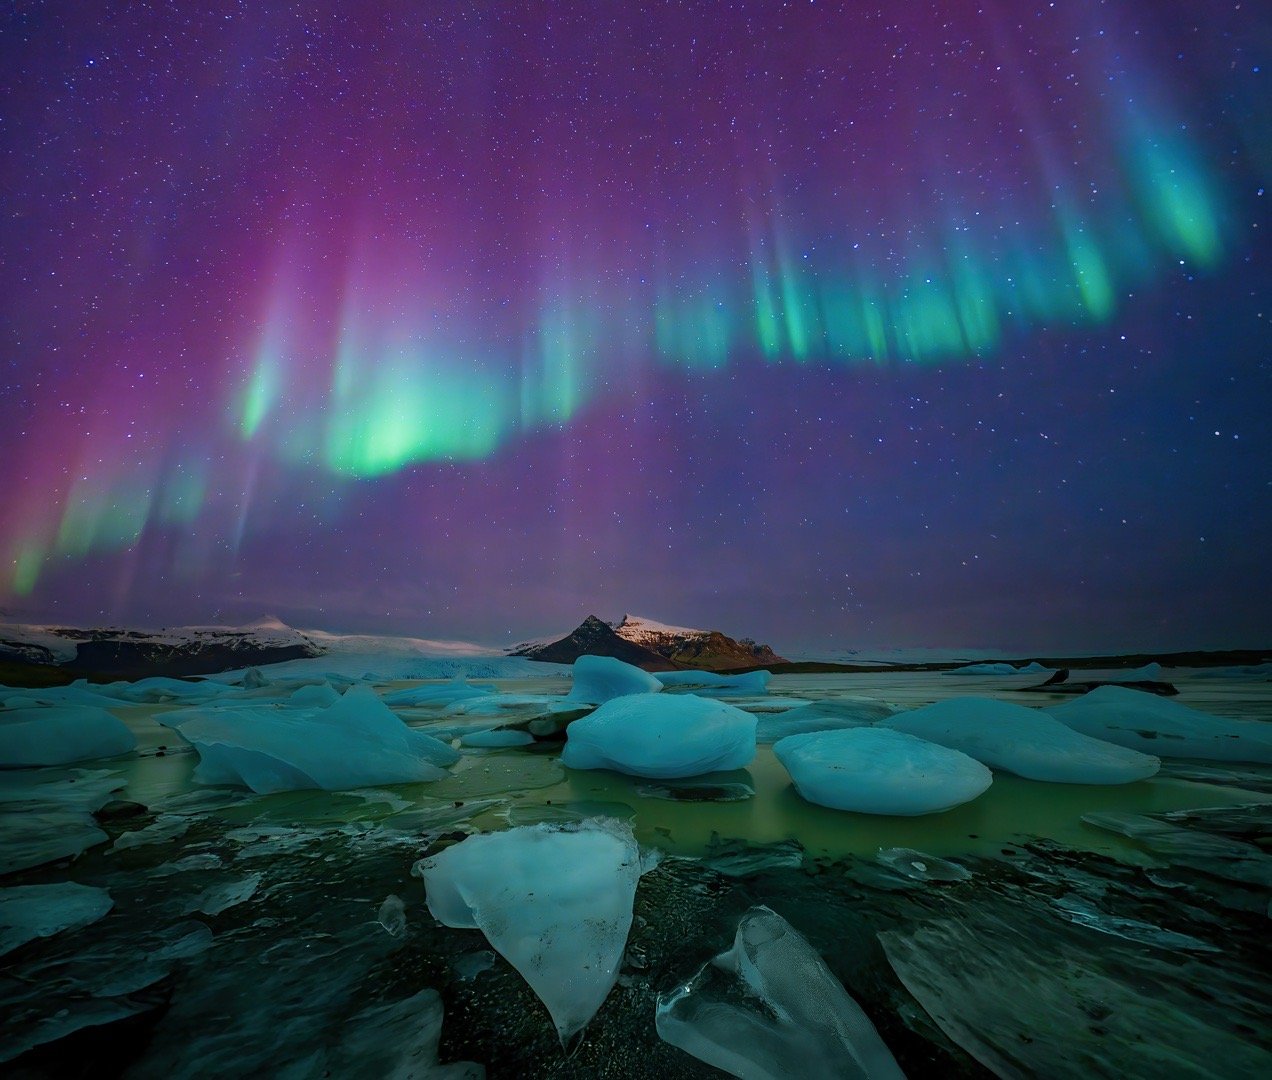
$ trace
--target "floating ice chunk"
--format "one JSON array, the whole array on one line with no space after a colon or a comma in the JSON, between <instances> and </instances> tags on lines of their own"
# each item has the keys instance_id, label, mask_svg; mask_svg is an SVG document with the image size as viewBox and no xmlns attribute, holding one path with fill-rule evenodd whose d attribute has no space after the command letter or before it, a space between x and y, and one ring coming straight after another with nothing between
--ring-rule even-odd
<instances>
[{"instance_id":1,"label":"floating ice chunk","mask_svg":"<svg viewBox=\"0 0 1272 1080\"><path fill-rule=\"evenodd\" d=\"M318 708L325 708L333 705L340 700L340 694L328 682L323 682L300 687L293 692L288 699L288 704L295 707Z\"/></svg>"},{"instance_id":2,"label":"floating ice chunk","mask_svg":"<svg viewBox=\"0 0 1272 1080\"><path fill-rule=\"evenodd\" d=\"M33 1049L68 1037L86 1028L101 1027L131 1018L146 1012L150 1006L134 1003L126 999L93 999L86 1000L66 1000L66 1005L48 1017L42 1017L39 1023L28 1023L15 1034L6 1033L6 1039L0 1042L0 1064L9 1062Z\"/></svg>"},{"instance_id":3,"label":"floating ice chunk","mask_svg":"<svg viewBox=\"0 0 1272 1080\"><path fill-rule=\"evenodd\" d=\"M1071 894L1052 900L1052 906L1068 921L1112 936L1155 947L1170 950L1209 952L1221 952L1218 947L1191 936L1171 931L1145 922L1104 913L1080 896Z\"/></svg>"},{"instance_id":4,"label":"floating ice chunk","mask_svg":"<svg viewBox=\"0 0 1272 1080\"><path fill-rule=\"evenodd\" d=\"M377 920L389 935L395 937L401 936L405 932L406 922L404 903L396 894L389 894L381 905L377 913Z\"/></svg>"},{"instance_id":5,"label":"floating ice chunk","mask_svg":"<svg viewBox=\"0 0 1272 1080\"><path fill-rule=\"evenodd\" d=\"M517 969L548 1009L563 1045L589 1022L614 986L630 929L635 891L640 872L640 855L629 824L611 819L595 819L575 824L541 824L470 837L419 863L430 912L446 926L481 929L493 947Z\"/></svg>"},{"instance_id":6,"label":"floating ice chunk","mask_svg":"<svg viewBox=\"0 0 1272 1080\"><path fill-rule=\"evenodd\" d=\"M567 697L569 701L599 704L621 696L656 693L662 689L663 684L650 673L612 657L584 655L577 658L573 666L573 685Z\"/></svg>"},{"instance_id":7,"label":"floating ice chunk","mask_svg":"<svg viewBox=\"0 0 1272 1080\"><path fill-rule=\"evenodd\" d=\"M489 696L492 692L489 688L474 686L461 677L456 678L440 685L433 684L404 688L385 695L383 699L386 705L396 707L442 706L455 702L483 696Z\"/></svg>"},{"instance_id":8,"label":"floating ice chunk","mask_svg":"<svg viewBox=\"0 0 1272 1080\"><path fill-rule=\"evenodd\" d=\"M355 686L346 692L336 704L315 714L313 719L343 731L360 731L370 738L401 748L439 766L448 766L459 760L459 754L453 748L421 732L408 727L386 706L370 686Z\"/></svg>"},{"instance_id":9,"label":"floating ice chunk","mask_svg":"<svg viewBox=\"0 0 1272 1080\"><path fill-rule=\"evenodd\" d=\"M324 1062L314 1061L314 1068L301 1070L305 1076L378 1077L388 1080L483 1080L486 1074L483 1066L470 1062L438 1064L438 1050L443 1020L443 1006L436 990L426 989L400 1002L367 1008L338 1026L338 1045Z\"/></svg>"},{"instance_id":10,"label":"floating ice chunk","mask_svg":"<svg viewBox=\"0 0 1272 1080\"><path fill-rule=\"evenodd\" d=\"M222 867L224 861L217 854L210 852L202 852L189 855L170 863L163 864L150 871L150 876L162 878L193 871L218 869Z\"/></svg>"},{"instance_id":11,"label":"floating ice chunk","mask_svg":"<svg viewBox=\"0 0 1272 1080\"><path fill-rule=\"evenodd\" d=\"M804 706L810 703L807 698L785 697L767 695L762 697L749 697L745 700L745 704L739 706L756 715L784 713ZM715 693L708 691L701 691L700 696L711 697L736 697L737 695Z\"/></svg>"},{"instance_id":12,"label":"floating ice chunk","mask_svg":"<svg viewBox=\"0 0 1272 1080\"><path fill-rule=\"evenodd\" d=\"M503 729L493 729L467 733L461 737L461 745L468 747L483 748L515 747L532 744L535 740L533 736L526 731Z\"/></svg>"},{"instance_id":13,"label":"floating ice chunk","mask_svg":"<svg viewBox=\"0 0 1272 1080\"><path fill-rule=\"evenodd\" d=\"M1272 763L1272 723L1252 720L1233 720L1206 713L1156 695L1124 687L1105 686L1097 688L1074 700L1044 710L1048 715L1085 735L1162 757L1177 757L1209 760Z\"/></svg>"},{"instance_id":14,"label":"floating ice chunk","mask_svg":"<svg viewBox=\"0 0 1272 1080\"><path fill-rule=\"evenodd\" d=\"M75 856L110 839L99 827L92 815L81 810L29 810L21 814L9 813L0 814L0 874L8 874Z\"/></svg>"},{"instance_id":15,"label":"floating ice chunk","mask_svg":"<svg viewBox=\"0 0 1272 1080\"><path fill-rule=\"evenodd\" d=\"M865 1013L836 979L819 955L784 919L766 907L755 907L741 919L732 948L707 963L692 980L658 999L655 1024L660 1038L714 1067L747 1080L781 1080L796 1076L813 1080L901 1080L904 1074Z\"/></svg>"},{"instance_id":16,"label":"floating ice chunk","mask_svg":"<svg viewBox=\"0 0 1272 1080\"><path fill-rule=\"evenodd\" d=\"M191 958L208 950L213 945L213 935L211 929L201 922L191 920L177 925L165 932L175 935L180 932L169 944L150 950L149 957L151 961L160 963Z\"/></svg>"},{"instance_id":17,"label":"floating ice chunk","mask_svg":"<svg viewBox=\"0 0 1272 1080\"><path fill-rule=\"evenodd\" d=\"M812 702L779 714L760 716L757 730L757 741L762 744L775 742L788 736L816 731L847 729L872 725L893 715L897 710L887 703L868 698L843 697L830 700Z\"/></svg>"},{"instance_id":18,"label":"floating ice chunk","mask_svg":"<svg viewBox=\"0 0 1272 1080\"><path fill-rule=\"evenodd\" d=\"M464 954L454 961L452 967L455 973L461 982L471 982L494 965L495 959L495 954L488 950L479 950Z\"/></svg>"},{"instance_id":19,"label":"floating ice chunk","mask_svg":"<svg viewBox=\"0 0 1272 1080\"><path fill-rule=\"evenodd\" d=\"M1106 811L1081 815L1084 823L1126 836L1151 851L1166 857L1174 865L1191 866L1211 876L1249 883L1272 890L1272 859L1259 846L1226 835L1216 835L1199 828L1188 828L1168 820L1126 812Z\"/></svg>"},{"instance_id":20,"label":"floating ice chunk","mask_svg":"<svg viewBox=\"0 0 1272 1080\"><path fill-rule=\"evenodd\" d=\"M979 796L992 784L992 774L984 765L965 754L907 734L883 728L858 728L847 730L816 732L790 736L777 742L772 750L789 773L800 796L810 802L836 809L883 815L914 816L945 811Z\"/></svg>"},{"instance_id":21,"label":"floating ice chunk","mask_svg":"<svg viewBox=\"0 0 1272 1080\"><path fill-rule=\"evenodd\" d=\"M125 850L136 847L166 842L184 835L189 829L191 822L189 818L178 815L161 815L154 822L142 828L123 833L117 837L111 849L112 852Z\"/></svg>"},{"instance_id":22,"label":"floating ice chunk","mask_svg":"<svg viewBox=\"0 0 1272 1080\"><path fill-rule=\"evenodd\" d=\"M1046 1077L1050 1080L1087 1080L1092 1077L1253 1077L1268 1074L1272 1059L1262 1042L1249 1037L1267 1019L1261 983L1255 992L1238 993L1227 962L1201 964L1140 945L1122 946L1116 940L1058 920L1049 905L1040 910L1023 895L1006 904L977 903L959 907L957 917L924 919L906 928L883 931L877 936L897 977L944 1033L996 1077ZM1190 971L1206 971L1203 979L1187 977Z\"/></svg>"},{"instance_id":23,"label":"floating ice chunk","mask_svg":"<svg viewBox=\"0 0 1272 1080\"><path fill-rule=\"evenodd\" d=\"M91 813L106 803L126 782L118 775L104 770L91 772L77 769L51 782L43 773L9 772L0 775L0 875L75 856L109 839Z\"/></svg>"},{"instance_id":24,"label":"floating ice chunk","mask_svg":"<svg viewBox=\"0 0 1272 1080\"><path fill-rule=\"evenodd\" d=\"M244 670L241 680L241 686L246 689L258 689L263 688L269 685L269 681L259 668L255 667L251 667Z\"/></svg>"},{"instance_id":25,"label":"floating ice chunk","mask_svg":"<svg viewBox=\"0 0 1272 1080\"><path fill-rule=\"evenodd\" d=\"M176 730L199 751L200 761L195 776L205 784L242 784L259 793L316 788L339 790L396 783L432 781L445 775L441 767L458 760L459 752L429 735L406 726L368 686L350 688L334 705L311 714L266 708L210 709L189 713Z\"/></svg>"},{"instance_id":26,"label":"floating ice chunk","mask_svg":"<svg viewBox=\"0 0 1272 1080\"><path fill-rule=\"evenodd\" d=\"M765 670L730 675L707 671L690 670L688 671L658 672L655 676L663 687L672 688L694 687L712 695L767 695L771 673Z\"/></svg>"},{"instance_id":27,"label":"floating ice chunk","mask_svg":"<svg viewBox=\"0 0 1272 1080\"><path fill-rule=\"evenodd\" d=\"M443 712L443 717L495 717L503 719L514 716L520 719L561 714L581 716L592 710L590 703L569 700L559 695L517 694L494 693L453 702Z\"/></svg>"},{"instance_id":28,"label":"floating ice chunk","mask_svg":"<svg viewBox=\"0 0 1272 1080\"><path fill-rule=\"evenodd\" d=\"M571 800L563 802L554 800L550 803L538 804L513 803L506 806L499 816L512 826L534 825L547 823L578 822L591 818L608 817L631 821L637 815L635 810L630 804L597 800Z\"/></svg>"},{"instance_id":29,"label":"floating ice chunk","mask_svg":"<svg viewBox=\"0 0 1272 1080\"><path fill-rule=\"evenodd\" d=\"M713 781L709 776L699 780L683 781L672 781L636 785L636 792L643 797L682 802L732 802L746 800L755 797L755 788L749 783L723 780ZM749 773L744 772L726 775L739 775L749 779Z\"/></svg>"},{"instance_id":30,"label":"floating ice chunk","mask_svg":"<svg viewBox=\"0 0 1272 1080\"><path fill-rule=\"evenodd\" d=\"M876 855L877 861L901 875L912 880L923 881L949 882L970 880L973 875L964 866L908 848L879 849Z\"/></svg>"},{"instance_id":31,"label":"floating ice chunk","mask_svg":"<svg viewBox=\"0 0 1272 1080\"><path fill-rule=\"evenodd\" d=\"M744 840L722 838L713 832L702 859L705 864L721 874L729 877L746 878L768 870L798 868L803 866L806 854L805 849L797 840L791 839L764 844L751 844Z\"/></svg>"},{"instance_id":32,"label":"floating ice chunk","mask_svg":"<svg viewBox=\"0 0 1272 1080\"><path fill-rule=\"evenodd\" d=\"M255 893L262 879L262 873L252 873L239 880L209 887L186 907L186 913L200 912L210 916L214 916L251 898Z\"/></svg>"},{"instance_id":33,"label":"floating ice chunk","mask_svg":"<svg viewBox=\"0 0 1272 1080\"><path fill-rule=\"evenodd\" d=\"M567 743L560 760L566 767L577 769L608 769L652 779L671 779L744 768L755 758L756 717L723 702L687 695L637 694L605 702L590 715L574 722L567 730Z\"/></svg>"},{"instance_id":34,"label":"floating ice chunk","mask_svg":"<svg viewBox=\"0 0 1272 1080\"><path fill-rule=\"evenodd\" d=\"M65 686L35 688L16 690L3 689L5 708L15 709L31 707L39 705L52 706L90 706L109 709L118 706L119 699L99 692L89 686L86 680L81 679Z\"/></svg>"},{"instance_id":35,"label":"floating ice chunk","mask_svg":"<svg viewBox=\"0 0 1272 1080\"><path fill-rule=\"evenodd\" d=\"M209 680L190 681L163 676L154 676L131 682L115 682L99 688L100 692L134 703L145 704L176 702L200 702L209 700L229 690L225 684Z\"/></svg>"},{"instance_id":36,"label":"floating ice chunk","mask_svg":"<svg viewBox=\"0 0 1272 1080\"><path fill-rule=\"evenodd\" d=\"M114 906L108 890L70 882L21 886L0 889L0 957L31 941L89 925L101 918Z\"/></svg>"},{"instance_id":37,"label":"floating ice chunk","mask_svg":"<svg viewBox=\"0 0 1272 1080\"><path fill-rule=\"evenodd\" d=\"M966 665L943 672L947 675L996 676L1036 675L1050 674L1052 670L1034 661L1019 667L1009 663L975 663Z\"/></svg>"},{"instance_id":38,"label":"floating ice chunk","mask_svg":"<svg viewBox=\"0 0 1272 1080\"><path fill-rule=\"evenodd\" d=\"M559 695L521 695L494 693L480 697L456 702L442 712L443 723L436 728L430 727L439 737L460 737L474 730L488 730L498 727L524 727L535 737L549 737L564 731L571 722L593 711L594 706L585 702L571 701ZM453 719L460 722L448 725L444 722Z\"/></svg>"},{"instance_id":39,"label":"floating ice chunk","mask_svg":"<svg viewBox=\"0 0 1272 1080\"><path fill-rule=\"evenodd\" d=\"M1192 678L1221 679L1237 679L1261 681L1267 681L1272 680L1272 663L1266 662L1261 664L1232 666L1201 669L1192 672Z\"/></svg>"},{"instance_id":40,"label":"floating ice chunk","mask_svg":"<svg viewBox=\"0 0 1272 1080\"><path fill-rule=\"evenodd\" d=\"M93 706L51 706L0 711L0 768L53 766L124 754L136 749L136 738L124 723L104 709Z\"/></svg>"},{"instance_id":41,"label":"floating ice chunk","mask_svg":"<svg viewBox=\"0 0 1272 1080\"><path fill-rule=\"evenodd\" d=\"M881 725L960 751L989 766L1037 781L1100 785L1129 783L1150 777L1161 767L1158 758L1080 734L1041 711L989 698L967 697L950 699L890 717Z\"/></svg>"}]
</instances>

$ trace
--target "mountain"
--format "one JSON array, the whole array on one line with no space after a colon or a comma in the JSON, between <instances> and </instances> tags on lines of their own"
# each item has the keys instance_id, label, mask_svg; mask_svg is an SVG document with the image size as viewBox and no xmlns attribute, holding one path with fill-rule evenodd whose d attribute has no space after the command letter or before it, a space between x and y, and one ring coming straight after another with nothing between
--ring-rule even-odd
<instances>
[{"instance_id":1,"label":"mountain","mask_svg":"<svg viewBox=\"0 0 1272 1080\"><path fill-rule=\"evenodd\" d=\"M609 624L590 614L571 634L547 643L531 642L515 647L510 654L535 660L569 664L583 654L610 656L651 671L699 669L722 671L785 662L768 645L760 645L749 639L735 640L718 631L671 626L628 614L616 624Z\"/></svg>"},{"instance_id":2,"label":"mountain","mask_svg":"<svg viewBox=\"0 0 1272 1080\"><path fill-rule=\"evenodd\" d=\"M650 671L678 670L679 666L652 650L619 636L612 626L590 614L573 632L559 639L543 644L533 642L514 647L511 654L542 662L572 664L579 656L587 654L613 657Z\"/></svg>"},{"instance_id":3,"label":"mountain","mask_svg":"<svg viewBox=\"0 0 1272 1080\"><path fill-rule=\"evenodd\" d=\"M0 659L27 664L55 665L72 674L125 679L157 675L180 676L210 674L231 669L321 655L325 650L305 634L270 618L244 627L213 626L168 628L156 631L0 624Z\"/></svg>"},{"instance_id":4,"label":"mountain","mask_svg":"<svg viewBox=\"0 0 1272 1080\"><path fill-rule=\"evenodd\" d=\"M80 677L103 681L161 675L176 677L209 675L270 664L272 676L323 676L331 672L359 679L370 672L383 679L496 678L539 676L549 673L523 657L510 657L498 648L461 641L334 633L313 629L295 629L275 619L263 619L245 626L168 627L157 631L114 627L90 629L0 622L0 685L59 685Z\"/></svg>"}]
</instances>

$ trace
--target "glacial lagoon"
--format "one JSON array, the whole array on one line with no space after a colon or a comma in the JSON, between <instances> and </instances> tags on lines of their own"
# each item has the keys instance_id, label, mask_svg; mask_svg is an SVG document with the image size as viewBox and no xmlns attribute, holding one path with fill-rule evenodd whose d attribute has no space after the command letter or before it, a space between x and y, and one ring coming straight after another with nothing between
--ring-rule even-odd
<instances>
[{"instance_id":1,"label":"glacial lagoon","mask_svg":"<svg viewBox=\"0 0 1272 1080\"><path fill-rule=\"evenodd\" d=\"M1272 766L1167 760L1156 778L1116 787L1039 783L998 772L985 795L945 813L907 819L847 813L805 803L766 744L748 768L671 782L562 767L559 742L507 749L465 749L444 780L347 792L291 791L267 795L195 782L196 755L161 720L175 705L142 703L111 709L139 738L136 754L67 768L0 772L7 853L64 840L69 855L87 829L105 834L77 857L24 868L4 878L6 887L71 882L107 891L114 906L94 922L21 945L3 960L3 1055L34 1075L290 1076L480 1075L451 1063L478 1063L489 1076L710 1076L722 1074L657 1037L656 1003L730 946L740 919L759 905L773 910L801 935L864 1010L906 1075L1257 1076L1272 1071L1266 972ZM564 1048L540 999L478 930L443 927L430 914L416 863L471 833L600 818L629 822L648 866L636 889L634 916L617 983L589 1024ZM1037 707L1064 699L1020 690L1021 680L902 673L775 676L766 695L727 699L766 716L798 701L870 696L908 709L952 696L983 695ZM1171 671L1182 703L1233 719L1272 720L1268 683ZM479 680L506 694L563 694L567 679ZM399 714L420 730L455 730L436 708L403 708ZM376 687L383 693L414 684L396 680ZM45 822L34 841L22 822Z\"/></svg>"}]
</instances>

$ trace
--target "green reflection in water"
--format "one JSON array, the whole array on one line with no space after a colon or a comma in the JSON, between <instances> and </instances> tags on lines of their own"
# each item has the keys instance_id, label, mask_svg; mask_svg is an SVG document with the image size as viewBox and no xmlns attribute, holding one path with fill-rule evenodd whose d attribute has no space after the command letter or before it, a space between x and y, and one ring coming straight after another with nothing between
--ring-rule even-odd
<instances>
[{"instance_id":1,"label":"green reflection in water","mask_svg":"<svg viewBox=\"0 0 1272 1080\"><path fill-rule=\"evenodd\" d=\"M630 808L639 842L677 855L702 855L714 835L762 845L795 838L814 856L873 855L879 848L910 847L935 856L999 855L1003 848L1034 837L1050 840L1075 850L1096 852L1140 865L1152 860L1127 839L1083 824L1082 815L1097 812L1159 813L1184 809L1272 802L1272 797L1243 789L1160 778L1119 787L1046 784L996 772L992 786L982 797L946 813L910 819L839 812L802 801L769 746L761 746L749 769L697 778L703 783L746 783L755 788L755 798L730 802L683 802L642 796L637 789L650 781L606 771L571 771L560 766L557 749L467 751L446 778L435 783L392 786L362 793L289 792L266 796L204 788L192 779L197 756L187 752L159 758L150 755L161 745L179 746L179 737L154 719L172 706L135 706L113 710L138 734L141 756L100 763L127 780L127 798L148 804L187 793L206 793L214 804L219 790L225 803L211 812L229 821L279 824L351 821L411 822L413 813L440 811L459 802L497 800L470 819L479 830L505 829L513 821L567 819L582 807ZM909 707L958 693L985 693L977 679L952 687L938 676L901 675L859 684L854 677L810 676L778 678L779 690L817 699L866 690ZM1230 712L1242 689L1251 699L1236 706L1239 714L1262 716L1267 706L1258 686L1214 689L1202 686L1188 704ZM500 681L499 689L534 693L560 690L560 679ZM1030 696L999 689L995 696L1019 701ZM411 721L423 730L446 720ZM1028 704L1052 704L1034 696Z\"/></svg>"},{"instance_id":2,"label":"green reflection in water","mask_svg":"<svg viewBox=\"0 0 1272 1080\"><path fill-rule=\"evenodd\" d=\"M1138 849L1124 839L1081 824L1083 814L1111 810L1145 813L1270 800L1247 792L1168 780L1152 780L1124 786L1086 786L1039 783L996 772L993 786L981 798L943 814L904 818L848 813L816 806L801 799L769 747L760 747L754 764L742 773L715 774L713 782L751 782L757 791L754 799L737 802L689 803L641 797L635 789L644 781L612 772L567 770L562 783L528 793L523 804L574 801L611 802L633 806L635 831L640 843L682 855L702 855L713 835L762 844L795 838L814 855L871 855L880 848L909 847L935 855L999 855L1003 847L1030 837L1046 838L1078 850L1095 851L1131 861L1145 861ZM507 827L497 811L474 818L474 824L488 830ZM514 757L515 751L500 751L500 757Z\"/></svg>"}]
</instances>

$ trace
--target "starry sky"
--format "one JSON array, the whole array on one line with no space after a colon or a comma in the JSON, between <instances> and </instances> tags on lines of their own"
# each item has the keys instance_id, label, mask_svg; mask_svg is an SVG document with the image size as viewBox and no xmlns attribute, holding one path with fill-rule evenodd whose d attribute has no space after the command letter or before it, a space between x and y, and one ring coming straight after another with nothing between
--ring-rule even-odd
<instances>
[{"instance_id":1,"label":"starry sky","mask_svg":"<svg viewBox=\"0 0 1272 1080\"><path fill-rule=\"evenodd\" d=\"M627 612L764 639L788 654L892 646L1062 650L1260 646L1268 641L1272 381L1265 183L1272 156L1266 76L1272 16L1250 0L918 0L914 3L327 3L18 3L0 13L0 610L9 619L148 625L248 621L268 612L302 627L508 642Z\"/></svg>"}]
</instances>

